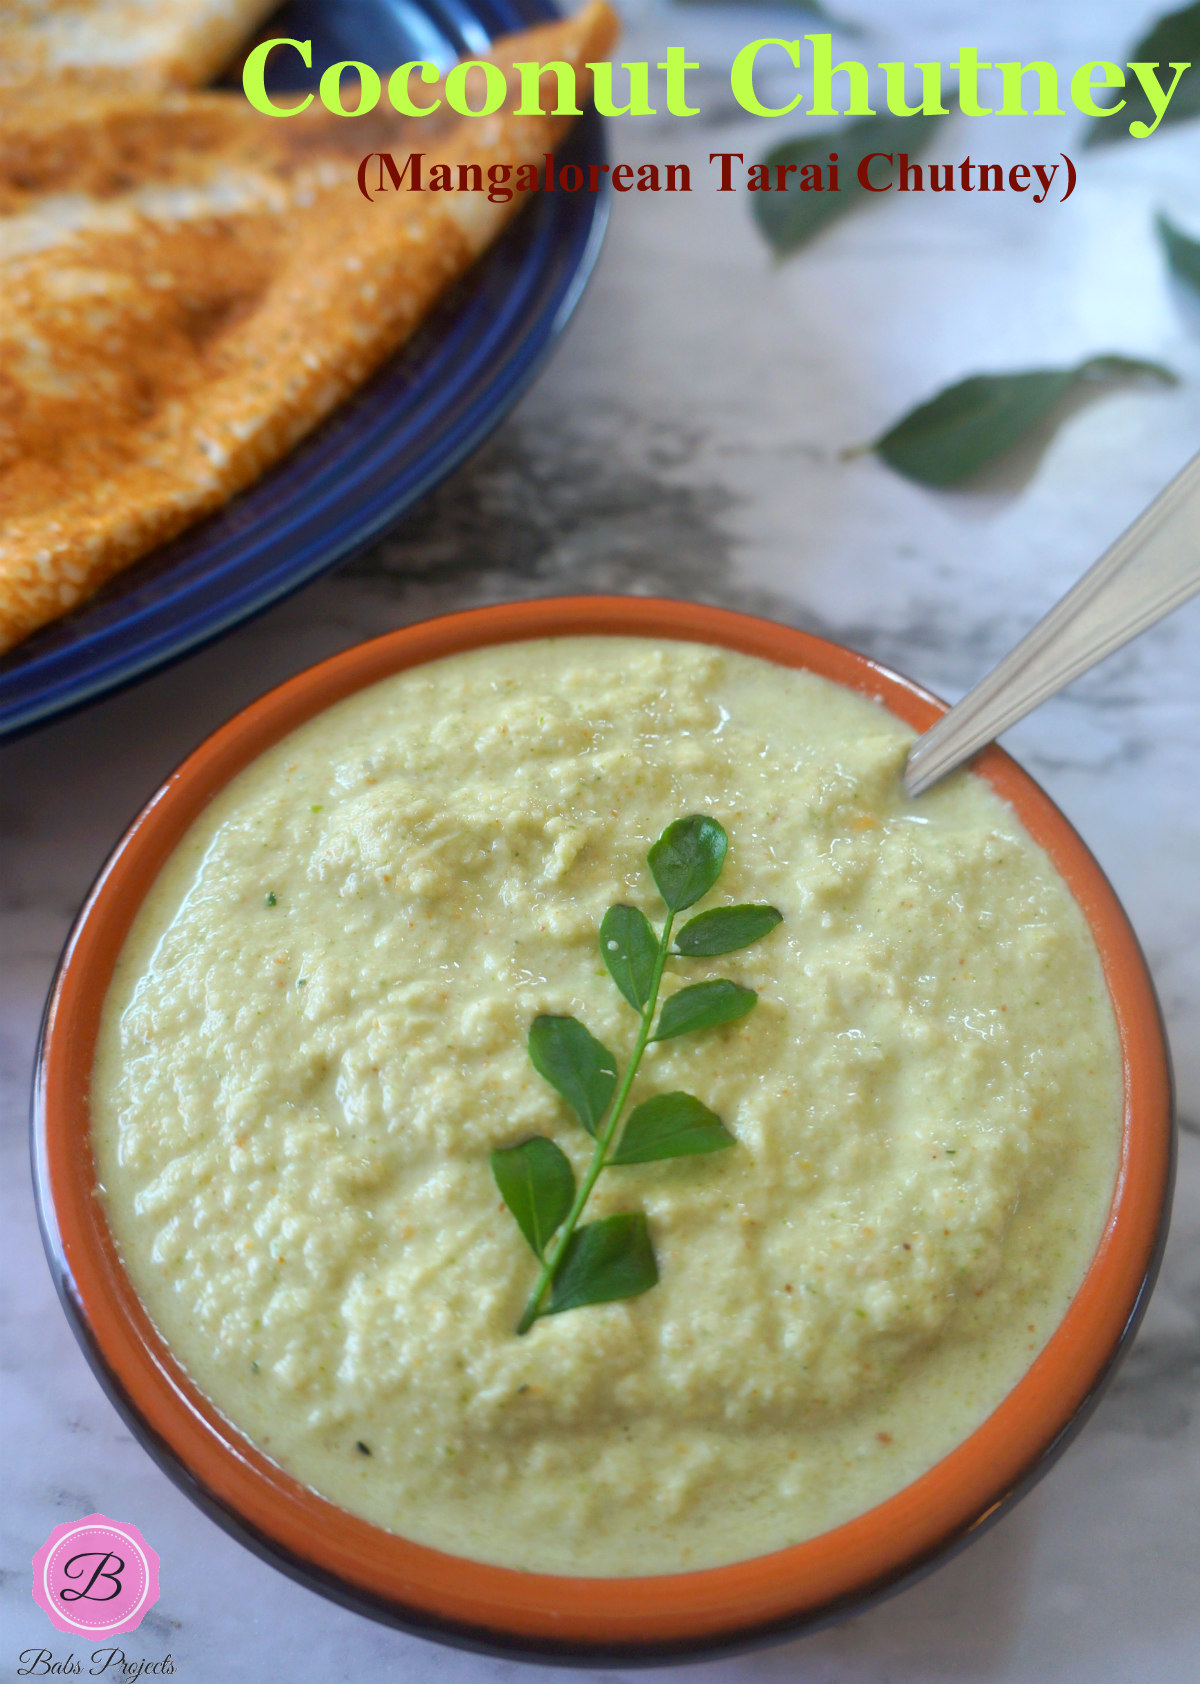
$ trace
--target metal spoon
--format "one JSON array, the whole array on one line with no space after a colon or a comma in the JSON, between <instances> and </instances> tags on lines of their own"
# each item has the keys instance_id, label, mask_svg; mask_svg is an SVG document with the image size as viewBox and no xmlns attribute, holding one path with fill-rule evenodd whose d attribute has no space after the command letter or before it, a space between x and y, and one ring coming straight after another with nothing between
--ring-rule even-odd
<instances>
[{"instance_id":1,"label":"metal spoon","mask_svg":"<svg viewBox=\"0 0 1200 1684\"><path fill-rule=\"evenodd\" d=\"M906 762L903 781L910 797L922 793L1054 693L1200 591L1200 458L1197 454L1122 535L995 668L914 743Z\"/></svg>"}]
</instances>

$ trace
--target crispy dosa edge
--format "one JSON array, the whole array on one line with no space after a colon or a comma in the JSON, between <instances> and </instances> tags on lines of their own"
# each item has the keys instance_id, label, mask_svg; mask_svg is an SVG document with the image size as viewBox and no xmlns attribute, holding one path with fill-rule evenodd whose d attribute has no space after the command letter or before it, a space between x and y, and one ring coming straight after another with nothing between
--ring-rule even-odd
<instances>
[{"instance_id":1,"label":"crispy dosa edge","mask_svg":"<svg viewBox=\"0 0 1200 1684\"><path fill-rule=\"evenodd\" d=\"M212 357L213 378L170 402L122 440L130 459L115 468L78 472L46 507L13 518L0 538L0 652L85 600L117 572L220 505L260 476L370 375L413 331L442 292L485 250L523 203L523 196L492 204L484 194L395 195L371 206L363 201L341 150L338 189L318 194L310 209L292 211L287 259L256 310L224 332ZM538 164L572 122L551 116L517 118L501 111L490 118L463 119L427 150L427 163ZM603 0L596 0L576 17L496 42L488 56L507 70L521 59L564 59L577 69L581 96L590 91L585 62L604 57L618 33L615 17Z\"/></svg>"},{"instance_id":2,"label":"crispy dosa edge","mask_svg":"<svg viewBox=\"0 0 1200 1684\"><path fill-rule=\"evenodd\" d=\"M277 5L279 0L157 0L152 25L161 25L163 11L169 7L175 14L169 43L115 66L106 58L104 64L90 64L84 59L69 66L54 65L43 31L14 20L0 26L0 87L57 80L84 92L97 77L142 88L202 86L224 68L250 32L256 29ZM122 24L135 49L139 32L145 40L146 10L143 6L130 7L117 0L110 4L94 4L90 7L58 7L67 14L67 26L80 22L111 39L122 34Z\"/></svg>"}]
</instances>

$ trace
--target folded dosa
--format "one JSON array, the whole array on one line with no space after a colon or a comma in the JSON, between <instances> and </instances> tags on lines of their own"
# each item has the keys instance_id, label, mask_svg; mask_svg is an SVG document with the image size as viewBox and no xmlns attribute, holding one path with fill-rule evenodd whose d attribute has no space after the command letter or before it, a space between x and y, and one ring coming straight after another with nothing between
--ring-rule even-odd
<instances>
[{"instance_id":1,"label":"folded dosa","mask_svg":"<svg viewBox=\"0 0 1200 1684\"><path fill-rule=\"evenodd\" d=\"M404 341L438 297L492 241L523 199L493 204L485 193L400 191L367 204L357 189L356 159L382 142L374 118L333 119L315 105L302 117L272 121L252 111L240 95L178 93L149 100L110 92L73 105L70 116L32 96L12 104L0 132L0 651L79 603L122 567L213 509L275 462ZM420 121L405 130L405 145L426 149L426 164L538 164L570 119L498 113L433 130ZM603 56L616 32L611 11L598 2L574 18L498 42L489 56L515 81L514 61L563 59L576 66L582 91L585 61Z\"/></svg>"},{"instance_id":2,"label":"folded dosa","mask_svg":"<svg viewBox=\"0 0 1200 1684\"><path fill-rule=\"evenodd\" d=\"M96 72L182 86L201 85L222 68L248 33L277 6L278 0L0 0L0 84L65 76L93 76Z\"/></svg>"}]
</instances>

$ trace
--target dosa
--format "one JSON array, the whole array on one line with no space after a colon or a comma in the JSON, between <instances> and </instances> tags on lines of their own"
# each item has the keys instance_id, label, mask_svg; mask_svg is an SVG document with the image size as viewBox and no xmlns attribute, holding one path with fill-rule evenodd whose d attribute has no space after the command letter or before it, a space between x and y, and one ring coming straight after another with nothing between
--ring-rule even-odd
<instances>
[{"instance_id":1,"label":"dosa","mask_svg":"<svg viewBox=\"0 0 1200 1684\"><path fill-rule=\"evenodd\" d=\"M384 143L376 118L337 119L314 105L301 117L272 121L251 110L240 94L98 91L69 105L29 87L7 102L0 130L0 651L83 601L117 571L215 508L273 464L408 337L446 287L491 243L524 199L495 203L482 192L396 192L368 205L356 184L356 159ZM440 160L455 166L539 163L571 122L563 116L515 117L503 109L491 116L408 126L402 144L425 147L427 169ZM513 62L565 60L575 67L582 92L591 86L585 63L604 56L616 32L612 11L598 0L576 17L496 42L490 56L516 84Z\"/></svg>"},{"instance_id":2,"label":"dosa","mask_svg":"<svg viewBox=\"0 0 1200 1684\"><path fill-rule=\"evenodd\" d=\"M134 77L148 84L201 85L221 69L247 34L276 6L279 0L0 0L0 84L51 77L108 74Z\"/></svg>"}]
</instances>

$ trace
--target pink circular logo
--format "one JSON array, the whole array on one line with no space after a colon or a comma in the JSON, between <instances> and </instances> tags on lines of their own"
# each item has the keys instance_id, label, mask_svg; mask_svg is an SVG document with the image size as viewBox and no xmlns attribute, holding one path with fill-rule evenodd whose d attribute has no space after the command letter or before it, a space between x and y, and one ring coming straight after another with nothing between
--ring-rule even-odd
<instances>
[{"instance_id":1,"label":"pink circular logo","mask_svg":"<svg viewBox=\"0 0 1200 1684\"><path fill-rule=\"evenodd\" d=\"M134 1525L95 1514L56 1527L33 1559L33 1596L59 1631L99 1638L135 1630L158 1597L158 1558Z\"/></svg>"}]
</instances>

